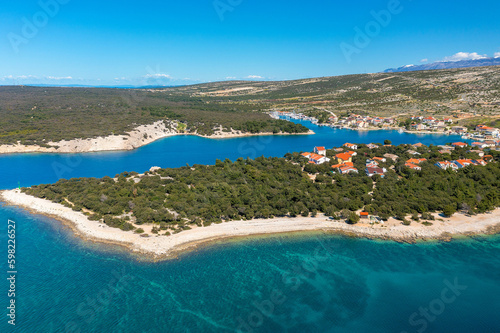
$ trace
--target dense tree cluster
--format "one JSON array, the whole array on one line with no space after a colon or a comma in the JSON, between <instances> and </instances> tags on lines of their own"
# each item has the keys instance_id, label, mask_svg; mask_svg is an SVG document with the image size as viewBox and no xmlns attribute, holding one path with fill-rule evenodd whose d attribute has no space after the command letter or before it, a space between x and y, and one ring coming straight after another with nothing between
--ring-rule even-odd
<instances>
[{"instance_id":1,"label":"dense tree cluster","mask_svg":"<svg viewBox=\"0 0 500 333\"><path fill-rule=\"evenodd\" d=\"M427 161L420 164L422 171L415 171L403 166L411 145L389 146L371 150L361 144L354 159L354 165L360 169L360 174L340 175L332 171L331 164L336 162L313 165L298 153L288 154L283 158L264 158L217 161L212 166L198 165L157 170L140 175L134 172L126 172L111 178L79 178L59 181L55 184L34 186L22 190L28 194L58 202L88 215L95 220L102 219L106 224L126 230L134 229L132 224L157 223L159 229L171 229L176 232L189 228L188 224L206 225L227 220L266 218L281 216L315 216L319 211L335 218L345 217L350 223L357 223L360 217L352 213L361 209L385 219L392 216L409 223L405 218L409 214L413 220L431 220L430 212L442 211L447 216L459 210L472 214L486 212L500 205L500 152L491 151L494 161L485 166L471 166L455 171L438 169L433 163L444 158L437 151L438 147L423 146L417 149ZM396 162L389 160L383 165L389 170L383 179L378 174L370 178L364 174L364 164L367 158L387 153L398 154L399 158ZM458 156L469 155L465 149L457 149L452 153ZM328 149L327 154L331 156L336 152Z\"/></svg>"}]
</instances>

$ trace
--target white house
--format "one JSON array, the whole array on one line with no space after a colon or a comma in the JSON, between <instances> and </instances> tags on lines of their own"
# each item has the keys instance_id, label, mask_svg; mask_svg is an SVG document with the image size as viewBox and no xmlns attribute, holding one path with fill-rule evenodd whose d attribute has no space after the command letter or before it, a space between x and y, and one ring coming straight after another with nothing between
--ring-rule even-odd
<instances>
[{"instance_id":1,"label":"white house","mask_svg":"<svg viewBox=\"0 0 500 333\"><path fill-rule=\"evenodd\" d=\"M326 156L326 148L323 146L317 146L319 147L314 147L314 152L317 154L324 156Z\"/></svg>"},{"instance_id":2,"label":"white house","mask_svg":"<svg viewBox=\"0 0 500 333\"><path fill-rule=\"evenodd\" d=\"M318 164L322 164L330 161L330 158L314 153L311 153L307 152L302 154L301 155L308 158L310 163Z\"/></svg>"},{"instance_id":3,"label":"white house","mask_svg":"<svg viewBox=\"0 0 500 333\"><path fill-rule=\"evenodd\" d=\"M447 161L442 161L435 164L435 165L444 170L448 169L450 168L454 170L458 169L458 166L455 164L451 162Z\"/></svg>"},{"instance_id":4,"label":"white house","mask_svg":"<svg viewBox=\"0 0 500 333\"><path fill-rule=\"evenodd\" d=\"M358 146L356 144L346 143L345 142L344 146L350 149L357 150L358 148Z\"/></svg>"}]
</instances>

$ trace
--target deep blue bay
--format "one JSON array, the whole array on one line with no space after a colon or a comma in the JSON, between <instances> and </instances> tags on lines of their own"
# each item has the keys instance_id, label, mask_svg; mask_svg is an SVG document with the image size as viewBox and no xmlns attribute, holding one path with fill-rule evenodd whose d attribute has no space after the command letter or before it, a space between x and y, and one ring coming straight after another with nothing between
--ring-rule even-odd
<instances>
[{"instance_id":1,"label":"deep blue bay","mask_svg":"<svg viewBox=\"0 0 500 333\"><path fill-rule=\"evenodd\" d=\"M320 234L286 235L219 243L183 255L178 259L155 263L140 260L118 248L86 243L78 239L64 226L50 218L30 214L18 208L3 206L0 210L0 234L2 253L2 316L0 332L233 332L239 330L243 332L500 332L500 236L466 238L449 242L428 242L412 245ZM381 142L439 144L461 140L458 136L419 136L393 131L358 132L308 125L317 135L257 137L217 140L188 136L170 137L133 151L67 155L61 154L0 155L0 188L5 189L55 181L60 178L113 175L125 171L144 171L153 166L176 167L188 164L213 164L216 159L265 156L282 156L287 152L309 150L315 145L336 146L348 142L358 143ZM7 218L16 221L17 248L16 329L7 324Z\"/></svg>"}]
</instances>

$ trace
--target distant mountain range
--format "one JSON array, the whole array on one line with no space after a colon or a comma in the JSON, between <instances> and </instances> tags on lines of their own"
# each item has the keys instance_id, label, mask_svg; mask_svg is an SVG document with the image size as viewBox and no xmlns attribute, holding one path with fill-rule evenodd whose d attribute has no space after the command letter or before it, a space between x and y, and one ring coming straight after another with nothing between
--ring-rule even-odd
<instances>
[{"instance_id":1,"label":"distant mountain range","mask_svg":"<svg viewBox=\"0 0 500 333\"><path fill-rule=\"evenodd\" d=\"M500 65L500 56L495 58L488 58L473 60L467 60L448 62L436 62L427 64L419 65L408 65L397 68L391 68L384 71L384 73L403 72L417 71L430 70L442 69L463 68L470 67L493 66Z\"/></svg>"},{"instance_id":2,"label":"distant mountain range","mask_svg":"<svg viewBox=\"0 0 500 333\"><path fill-rule=\"evenodd\" d=\"M124 85L90 85L68 84L64 85L64 84L60 85L52 84L24 84L24 86L37 87L47 87L70 88L105 88L128 89L163 89L165 88L180 87L184 85L148 85L144 86Z\"/></svg>"}]
</instances>

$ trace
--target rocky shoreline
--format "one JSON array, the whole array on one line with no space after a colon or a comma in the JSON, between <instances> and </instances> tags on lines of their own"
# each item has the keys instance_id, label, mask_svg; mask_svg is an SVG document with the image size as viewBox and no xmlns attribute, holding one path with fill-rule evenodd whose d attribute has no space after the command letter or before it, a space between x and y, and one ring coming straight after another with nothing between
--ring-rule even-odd
<instances>
[{"instance_id":1,"label":"rocky shoreline","mask_svg":"<svg viewBox=\"0 0 500 333\"><path fill-rule=\"evenodd\" d=\"M256 133L243 133L239 131L224 132L218 131L211 135L207 136L198 134L180 133L176 130L177 123L173 122L167 123L163 121L159 121L149 125L141 125L124 135L111 135L102 137L83 139L64 140L57 142L48 142L49 147L44 147L37 145L8 144L0 145L0 154L29 153L75 153L98 152L109 151L132 150L149 144L157 140L176 135L194 135L206 138L217 139L258 136L281 135L305 135L316 134L311 130L305 133L274 133L270 132Z\"/></svg>"}]
</instances>

